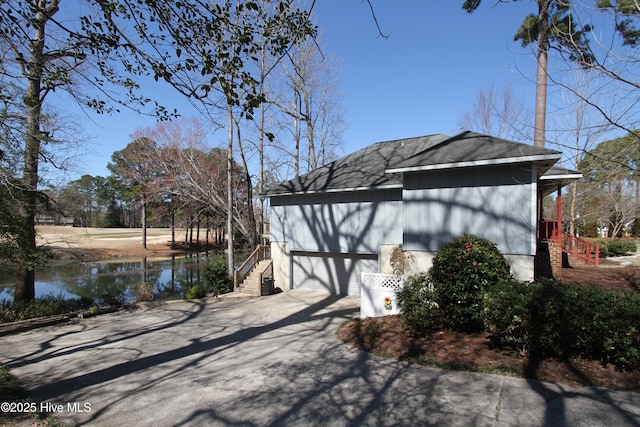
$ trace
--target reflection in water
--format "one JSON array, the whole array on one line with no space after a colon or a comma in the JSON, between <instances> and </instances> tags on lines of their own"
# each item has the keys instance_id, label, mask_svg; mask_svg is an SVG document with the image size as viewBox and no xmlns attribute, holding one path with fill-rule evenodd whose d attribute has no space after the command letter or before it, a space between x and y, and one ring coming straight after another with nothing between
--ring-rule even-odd
<instances>
[{"instance_id":1,"label":"reflection in water","mask_svg":"<svg viewBox=\"0 0 640 427\"><path fill-rule=\"evenodd\" d=\"M203 283L204 279L200 273L201 267L206 261L207 253L174 255L169 259L156 260L144 258L140 260L129 260L118 262L81 262L73 261L52 263L37 271L35 287L36 297L47 295L62 295L67 298L105 299L123 295L126 303L133 300L132 293L138 284L145 282L151 283L155 288L156 299L179 297L190 287ZM0 270L0 300L13 300L15 275Z\"/></svg>"}]
</instances>

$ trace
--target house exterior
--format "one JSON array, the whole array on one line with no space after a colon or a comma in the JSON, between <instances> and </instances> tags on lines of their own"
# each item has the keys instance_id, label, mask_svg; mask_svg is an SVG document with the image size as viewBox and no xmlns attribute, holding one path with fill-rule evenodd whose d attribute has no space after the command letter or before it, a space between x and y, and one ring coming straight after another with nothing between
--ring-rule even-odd
<instances>
[{"instance_id":1,"label":"house exterior","mask_svg":"<svg viewBox=\"0 0 640 427\"><path fill-rule=\"evenodd\" d=\"M470 233L492 240L508 260L515 278L533 281L540 195L567 182L567 173L545 176L562 155L558 151L527 145L467 131L453 137L440 134L376 143L272 189L268 194L270 198L271 255L275 285L283 290L302 289L345 295L360 295L360 272L390 272L390 254L399 244L410 255L412 272L427 271L437 251L446 243L462 233Z\"/></svg>"}]
</instances>

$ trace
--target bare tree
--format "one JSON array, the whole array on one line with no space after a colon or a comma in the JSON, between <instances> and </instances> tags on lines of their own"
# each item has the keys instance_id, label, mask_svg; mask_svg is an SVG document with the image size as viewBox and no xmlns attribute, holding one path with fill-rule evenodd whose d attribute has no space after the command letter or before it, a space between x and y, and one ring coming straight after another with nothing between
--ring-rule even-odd
<instances>
[{"instance_id":1,"label":"bare tree","mask_svg":"<svg viewBox=\"0 0 640 427\"><path fill-rule=\"evenodd\" d=\"M592 80L595 76L584 69L578 69L573 73L565 74L564 86L572 90L561 90L558 97L561 101L557 106L557 111L552 110L549 131L553 136L551 145L560 149L564 154L564 160L571 169L578 170L586 154L594 148L610 128L599 114L583 101L583 97L592 92L591 87L599 82ZM588 186L593 184L583 183L574 183L569 187L568 210L563 210L563 215L568 216L569 230L571 235L576 235L576 222L579 217L584 218L589 216L589 207L583 200L590 191Z\"/></svg>"},{"instance_id":2,"label":"bare tree","mask_svg":"<svg viewBox=\"0 0 640 427\"><path fill-rule=\"evenodd\" d=\"M523 117L528 117L523 101L515 95L512 86L506 85L500 94L493 83L487 91L481 89L470 109L463 113L459 121L459 126L463 129L473 130L477 132L502 138L523 142L530 139L524 130L530 128L531 123L523 123Z\"/></svg>"},{"instance_id":3,"label":"bare tree","mask_svg":"<svg viewBox=\"0 0 640 427\"><path fill-rule=\"evenodd\" d=\"M520 27L514 36L514 40L519 40L523 47L532 44L536 45L537 68L534 134L534 145L543 147L545 143L547 92L547 86L549 71L548 65L549 51L553 49L565 57L580 64L584 64L591 61L587 40L585 34L592 29L589 24L581 27L573 15L571 8L572 2L564 0L536 0L538 14L530 14L525 17ZM463 9L470 13L476 10L483 0L464 0Z\"/></svg>"},{"instance_id":4,"label":"bare tree","mask_svg":"<svg viewBox=\"0 0 640 427\"><path fill-rule=\"evenodd\" d=\"M41 149L52 140L43 125L43 108L48 95L54 91L67 93L82 105L103 113L114 112L121 108L142 109L153 100L140 95L136 76L150 76L167 83L195 102L207 101L212 90L219 89L228 103L249 113L263 98L255 91L258 81L252 73L255 55L259 47L254 36L259 33L269 34L266 47L275 54L284 55L293 42L314 34L315 30L309 19L311 11L296 8L291 0L273 0L270 13L266 14L255 0L239 2L228 0L218 2L190 1L78 1L60 14L62 0L7 0L0 7L0 80L3 95L8 85L13 84L25 93L20 98L24 112L23 141L23 165L20 170L20 209L23 227L19 254L16 258L18 269L15 300L34 299L34 268L38 264L34 219L37 203ZM156 104L152 112L164 119L172 116L162 106ZM237 71L233 81L224 79L231 71ZM260 26L255 19L260 13L266 17ZM240 84L246 90L237 91Z\"/></svg>"},{"instance_id":5,"label":"bare tree","mask_svg":"<svg viewBox=\"0 0 640 427\"><path fill-rule=\"evenodd\" d=\"M191 8L178 14L159 14L157 18L165 29L171 33L177 55L169 55L161 66L155 64L156 76L165 80L181 93L191 98L202 113L216 123L223 116L227 134L227 215L228 267L231 272L234 268L233 219L234 193L233 189L234 143L235 122L239 122L238 117L252 120L256 108L265 100L260 85L265 72L258 72L260 52L265 49L276 58L283 58L293 45L309 36L315 36L315 30L309 18L311 11L296 8L292 0L235 2L231 0L219 2L187 4ZM166 5L171 10L177 7Z\"/></svg>"},{"instance_id":6,"label":"bare tree","mask_svg":"<svg viewBox=\"0 0 640 427\"><path fill-rule=\"evenodd\" d=\"M131 58L124 56L124 51L130 52L128 45L122 43L119 34L120 27L104 25L105 12L111 7L119 11L119 5L98 2L78 3L72 13L66 14L64 20L60 18L60 0L34 0L24 1L8 0L0 5L0 73L3 93L7 87L18 89L22 95L19 99L23 120L21 145L22 159L20 185L15 193L22 226L19 250L14 257L17 267L15 300L29 300L35 297L35 279L34 270L39 261L34 221L38 200L42 195L39 191L41 164L46 146L55 141L47 127L46 114L46 101L53 91L67 93L83 105L101 112L110 111L110 101L120 102L124 105L143 106L147 100L136 95L138 86L134 81L120 75L116 64L123 64L127 72L145 74L144 70L133 68ZM96 25L91 33L83 31L90 21ZM87 95L92 89L95 95Z\"/></svg>"},{"instance_id":7,"label":"bare tree","mask_svg":"<svg viewBox=\"0 0 640 427\"><path fill-rule=\"evenodd\" d=\"M342 143L342 137L345 127L337 89L337 79L340 67L335 58L323 56L316 43L307 42L296 45L294 50L288 55L289 62L281 64L284 71L286 90L282 91L283 98L273 100L291 120L292 137L294 142L293 146L288 152L293 159L295 176L318 168L318 166L335 159L336 151ZM304 137L306 141L306 170L301 170L301 145ZM304 124L304 130L299 126Z\"/></svg>"},{"instance_id":8,"label":"bare tree","mask_svg":"<svg viewBox=\"0 0 640 427\"><path fill-rule=\"evenodd\" d=\"M590 71L590 79L596 84L591 84L588 92L581 91L564 80L562 76L567 72L571 74L576 67L576 62L557 60L566 67L558 73L549 77L551 82L570 92L602 117L607 124L625 134L631 133L640 136L640 115L637 107L640 96L640 80L638 76L640 61L636 49L640 42L640 5L637 1L625 0L606 0L593 3L583 2L574 4L574 17L587 23L594 28L587 34L589 38L589 61L577 65ZM578 42L572 41L573 46Z\"/></svg>"},{"instance_id":9,"label":"bare tree","mask_svg":"<svg viewBox=\"0 0 640 427\"><path fill-rule=\"evenodd\" d=\"M137 129L132 136L136 138L145 138L153 140L158 146L153 154L154 162L159 177L156 188L156 192L181 201L180 207L188 206L193 217L212 216L214 224L220 224L222 219L227 216L228 199L227 160L228 162L227 150L216 147L212 148L207 141L209 134L208 128L199 119L191 118L159 123L152 127ZM247 206L249 195L245 169L234 161L231 168L232 174L231 186L234 197L233 211L234 229L239 230L247 242L255 238L255 224L251 222Z\"/></svg>"}]
</instances>

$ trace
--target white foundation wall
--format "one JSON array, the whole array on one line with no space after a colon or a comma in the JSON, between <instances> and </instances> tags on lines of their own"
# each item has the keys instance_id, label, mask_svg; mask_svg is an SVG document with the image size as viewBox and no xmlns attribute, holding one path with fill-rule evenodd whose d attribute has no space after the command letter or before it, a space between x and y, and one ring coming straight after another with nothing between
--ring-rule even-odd
<instances>
[{"instance_id":1,"label":"white foundation wall","mask_svg":"<svg viewBox=\"0 0 640 427\"><path fill-rule=\"evenodd\" d=\"M435 253L420 251L405 251L405 272L404 276L410 276L418 273L425 272L431 267ZM391 265L391 257L394 249L398 247L398 244L384 244L380 246L380 273L385 274L394 274Z\"/></svg>"},{"instance_id":2,"label":"white foundation wall","mask_svg":"<svg viewBox=\"0 0 640 427\"><path fill-rule=\"evenodd\" d=\"M433 260L436 254L435 252L415 251L407 251L408 256L410 257L408 265L409 265L409 271L405 272L405 275L412 275L420 273L425 273L430 269L433 264Z\"/></svg>"},{"instance_id":3,"label":"white foundation wall","mask_svg":"<svg viewBox=\"0 0 640 427\"><path fill-rule=\"evenodd\" d=\"M515 279L521 281L534 281L534 257L527 255L504 255L511 268L511 272ZM407 260L405 276L410 276L419 273L427 272L431 267L436 253L423 251L406 251L405 254ZM392 252L398 245L385 244L380 246L380 273L387 274L393 274L390 261Z\"/></svg>"},{"instance_id":4,"label":"white foundation wall","mask_svg":"<svg viewBox=\"0 0 640 427\"><path fill-rule=\"evenodd\" d=\"M511 272L516 280L530 282L534 281L534 257L527 255L504 255L508 262L511 268Z\"/></svg>"},{"instance_id":5,"label":"white foundation wall","mask_svg":"<svg viewBox=\"0 0 640 427\"><path fill-rule=\"evenodd\" d=\"M274 287L278 287L283 291L288 291L290 288L290 255L287 243L285 242L271 242L271 258L273 263Z\"/></svg>"},{"instance_id":6,"label":"white foundation wall","mask_svg":"<svg viewBox=\"0 0 640 427\"><path fill-rule=\"evenodd\" d=\"M379 273L386 274L393 274L390 262L392 250L399 245L387 244L380 245L379 268Z\"/></svg>"}]
</instances>

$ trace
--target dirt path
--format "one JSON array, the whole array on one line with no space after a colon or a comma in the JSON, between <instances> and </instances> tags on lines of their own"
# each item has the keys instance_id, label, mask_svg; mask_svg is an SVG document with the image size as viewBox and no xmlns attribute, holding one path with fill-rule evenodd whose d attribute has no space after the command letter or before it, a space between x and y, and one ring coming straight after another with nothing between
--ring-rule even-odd
<instances>
[{"instance_id":1,"label":"dirt path","mask_svg":"<svg viewBox=\"0 0 640 427\"><path fill-rule=\"evenodd\" d=\"M582 266L578 265L567 268L563 268L560 273L556 275L556 279L560 280L566 283L579 284L596 284L602 287L635 291L640 291L640 268L631 266L620 266L619 264L609 263L598 267L592 266Z\"/></svg>"}]
</instances>

